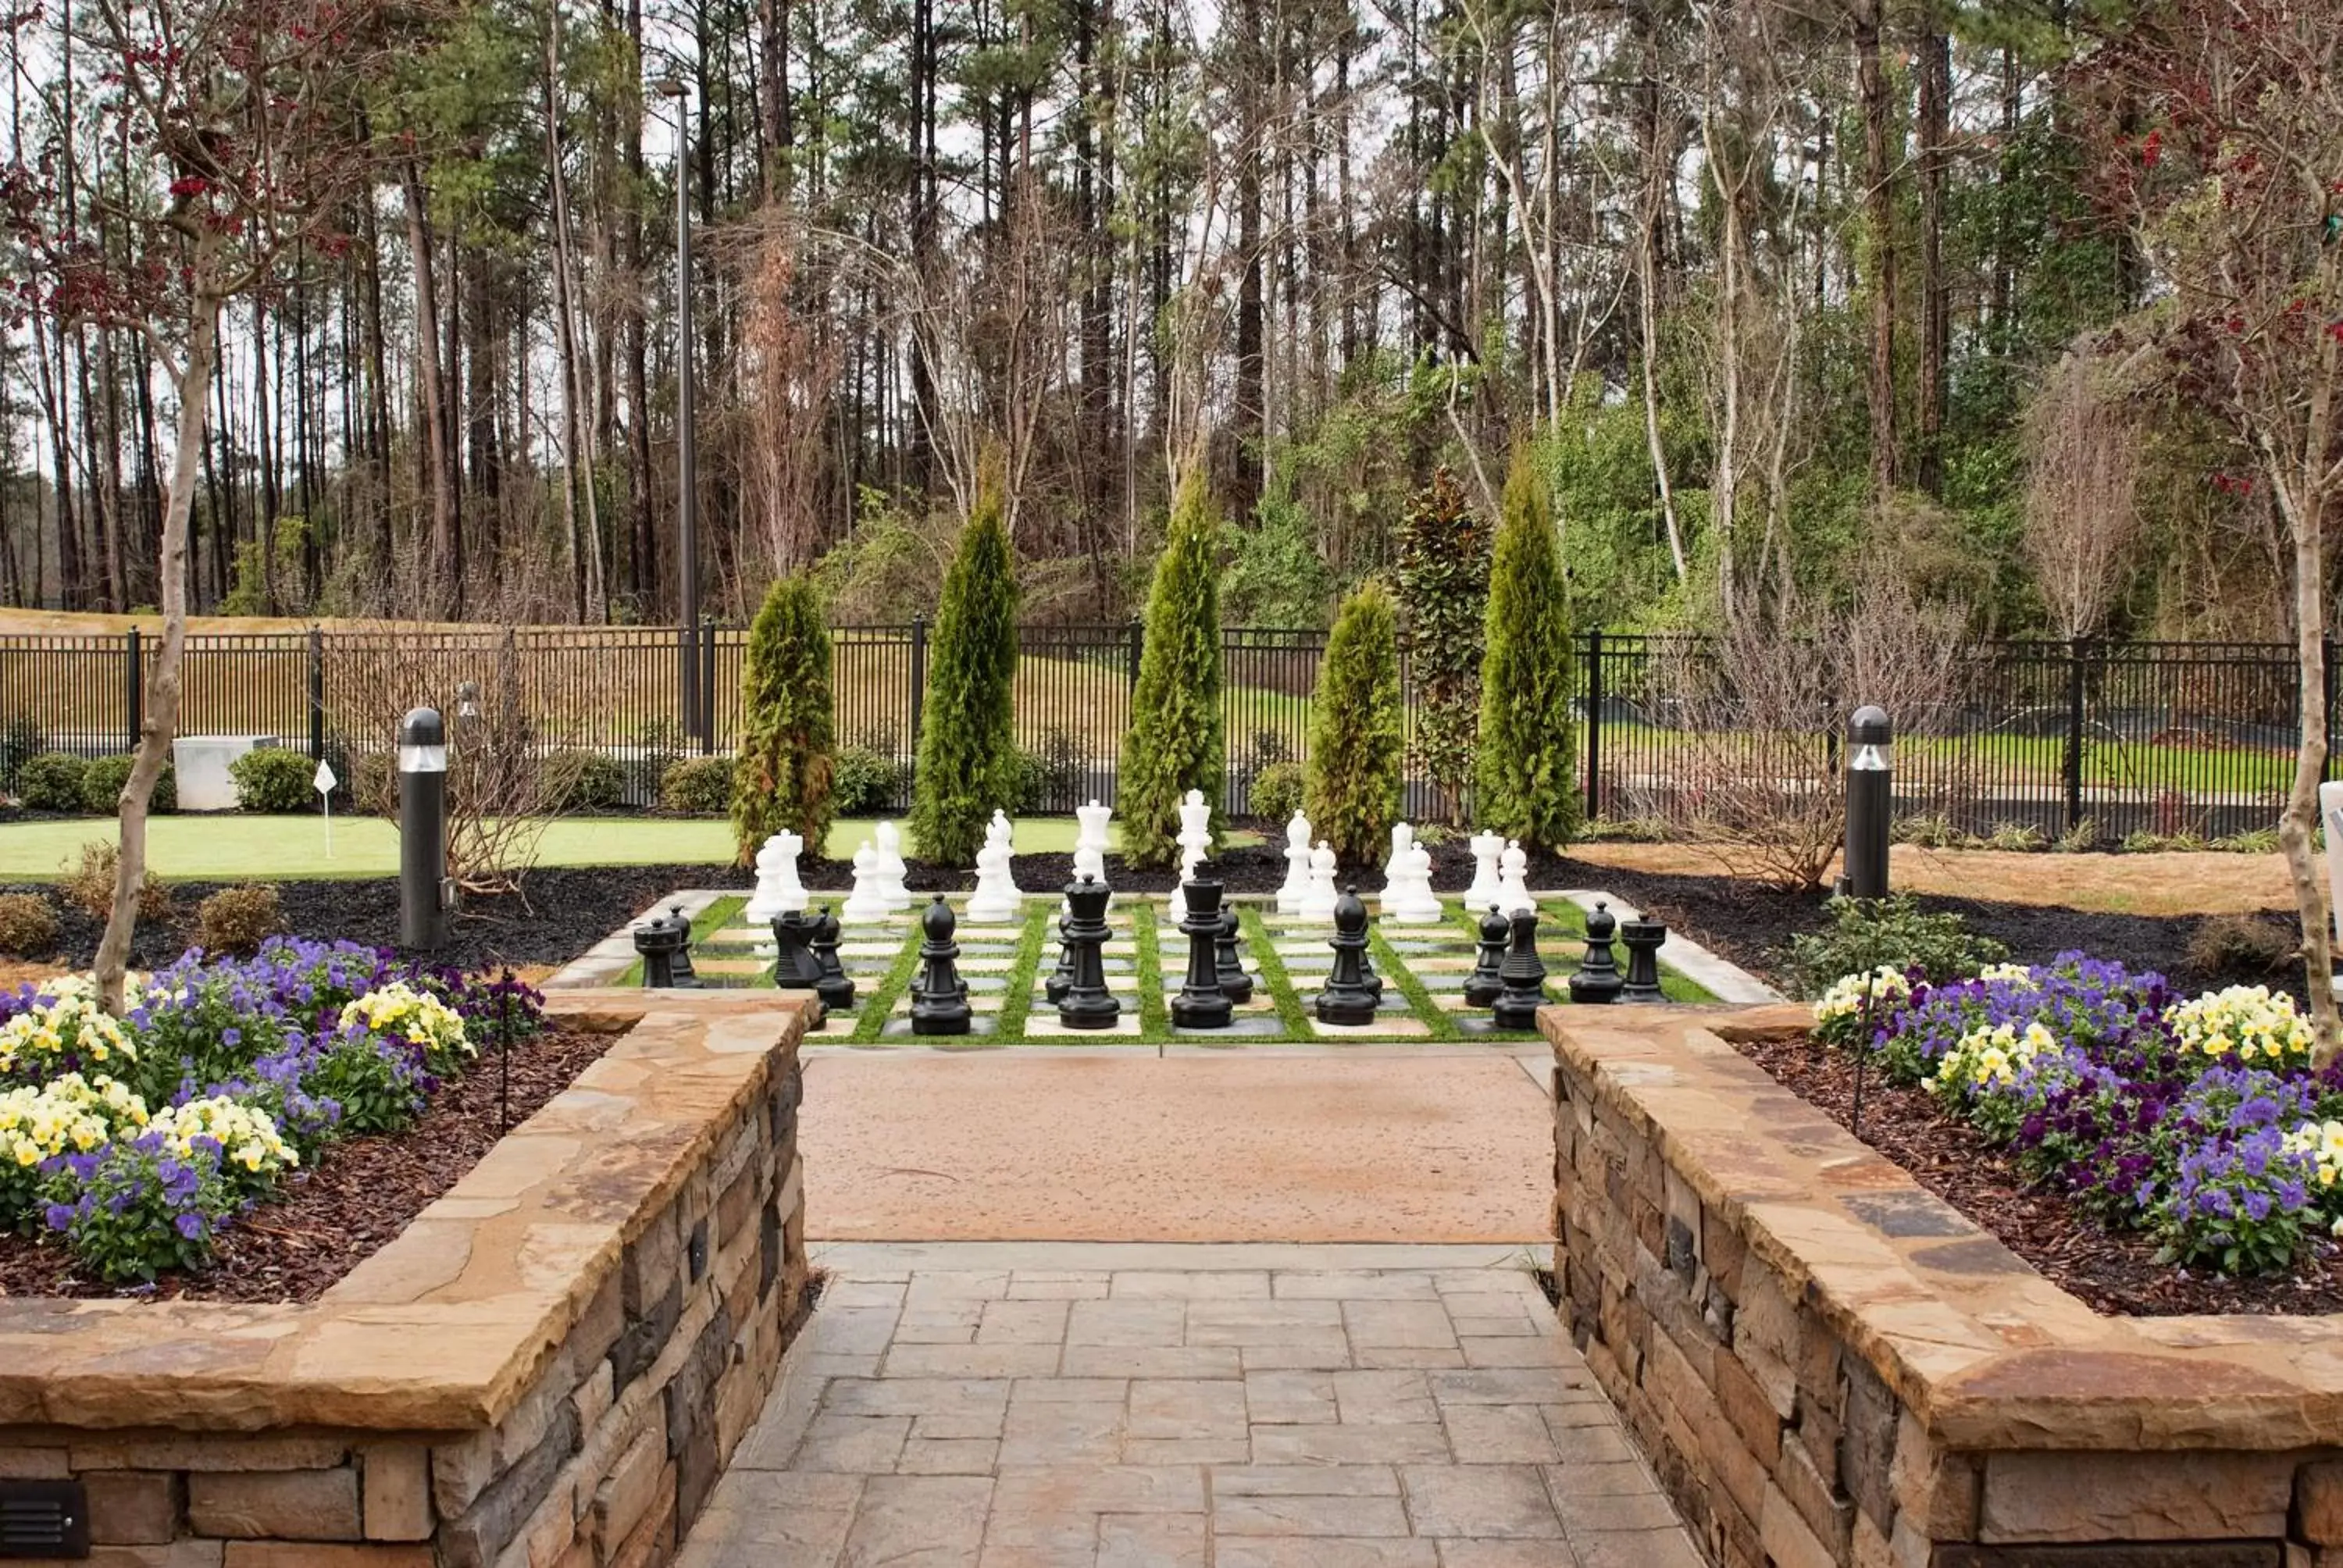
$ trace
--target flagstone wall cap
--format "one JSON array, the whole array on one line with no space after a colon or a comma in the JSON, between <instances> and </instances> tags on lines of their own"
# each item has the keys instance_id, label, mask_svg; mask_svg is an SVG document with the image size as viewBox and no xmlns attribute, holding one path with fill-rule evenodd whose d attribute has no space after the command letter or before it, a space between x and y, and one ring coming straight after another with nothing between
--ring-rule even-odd
<instances>
[{"instance_id":1,"label":"flagstone wall cap","mask_svg":"<svg viewBox=\"0 0 2343 1568\"><path fill-rule=\"evenodd\" d=\"M2038 1273L1997 1240L1739 1054L1730 1039L1797 1031L1811 1026L1810 1010L1549 1006L1539 1016L1558 1063L1589 1086L1602 1108L1649 1141L1664 1161L1850 1350L1863 1358L1941 1443L1960 1451L2062 1449L2131 1452L2206 1448L2274 1451L2343 1443L2343 1316L2204 1315L2145 1318L2103 1316Z\"/></svg>"},{"instance_id":2,"label":"flagstone wall cap","mask_svg":"<svg viewBox=\"0 0 2343 1568\"><path fill-rule=\"evenodd\" d=\"M792 1061L804 1025L804 1008L772 992L651 992L635 989L562 992L547 999L552 1022L620 1035L571 1085L490 1150L476 1167L394 1239L312 1304L252 1305L126 1300L0 1299L0 1427L171 1428L235 1433L301 1427L453 1432L494 1426L516 1407L639 1236Z\"/></svg>"}]
</instances>

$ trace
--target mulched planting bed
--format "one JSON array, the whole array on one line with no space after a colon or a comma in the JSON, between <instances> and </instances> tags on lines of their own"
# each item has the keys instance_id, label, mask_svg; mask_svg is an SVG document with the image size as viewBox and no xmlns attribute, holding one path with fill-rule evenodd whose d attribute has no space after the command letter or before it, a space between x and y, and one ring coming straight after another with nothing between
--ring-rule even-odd
<instances>
[{"instance_id":1,"label":"mulched planting bed","mask_svg":"<svg viewBox=\"0 0 2343 1568\"><path fill-rule=\"evenodd\" d=\"M1864 1073L1861 1125L1853 1121L1857 1069L1852 1057L1810 1040L1735 1042L1737 1049L1795 1093L1874 1148L2002 1242L2041 1273L2103 1314L2152 1316L2202 1313L2312 1314L2343 1312L2343 1271L2332 1248L2292 1276L2224 1277L2193 1273L2157 1261L2157 1242L2143 1234L2108 1230L2061 1196L2028 1182L2010 1156L1985 1141L1972 1127L1944 1116L1939 1103L1919 1089L1890 1086L1875 1070Z\"/></svg>"},{"instance_id":2,"label":"mulched planting bed","mask_svg":"<svg viewBox=\"0 0 2343 1568\"><path fill-rule=\"evenodd\" d=\"M363 1261L394 1240L417 1213L456 1184L501 1138L499 1056L488 1046L466 1076L442 1087L413 1126L397 1134L358 1138L327 1147L313 1170L287 1181L281 1200L256 1207L220 1232L212 1269L201 1276L166 1275L155 1287L111 1285L76 1274L73 1257L61 1245L0 1233L0 1296L96 1297L146 1295L155 1298L262 1303L313 1302ZM554 1029L514 1046L509 1057L508 1125L517 1126L568 1086L612 1043L612 1034Z\"/></svg>"}]
</instances>

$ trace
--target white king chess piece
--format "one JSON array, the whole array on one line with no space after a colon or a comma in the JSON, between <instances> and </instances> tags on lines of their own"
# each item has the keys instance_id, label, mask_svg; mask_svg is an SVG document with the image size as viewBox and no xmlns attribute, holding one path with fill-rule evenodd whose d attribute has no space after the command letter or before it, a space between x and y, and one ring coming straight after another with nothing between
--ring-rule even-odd
<instances>
[{"instance_id":1,"label":"white king chess piece","mask_svg":"<svg viewBox=\"0 0 2343 1568\"><path fill-rule=\"evenodd\" d=\"M799 876L798 858L803 848L802 837L785 829L768 838L756 857L758 879L754 893L743 912L743 918L752 925L765 926L780 914L804 911L809 900Z\"/></svg>"},{"instance_id":2,"label":"white king chess piece","mask_svg":"<svg viewBox=\"0 0 2343 1568\"><path fill-rule=\"evenodd\" d=\"M1021 893L1014 882L1011 863L1013 855L1012 827L1003 811L996 810L986 832L986 840L976 858L978 879L976 889L967 906L967 919L972 923L991 923L1013 919L1021 902Z\"/></svg>"},{"instance_id":3,"label":"white king chess piece","mask_svg":"<svg viewBox=\"0 0 2343 1568\"><path fill-rule=\"evenodd\" d=\"M1519 910L1535 908L1526 880L1527 856L1518 840L1509 840L1501 857L1502 870L1499 902L1502 912L1508 915Z\"/></svg>"},{"instance_id":4,"label":"white king chess piece","mask_svg":"<svg viewBox=\"0 0 2343 1568\"><path fill-rule=\"evenodd\" d=\"M882 921L890 911L883 890L879 854L869 839L863 839L852 858L853 881L852 890L840 912L840 920L846 925L869 925Z\"/></svg>"},{"instance_id":5,"label":"white king chess piece","mask_svg":"<svg viewBox=\"0 0 2343 1568\"><path fill-rule=\"evenodd\" d=\"M907 868L900 851L900 833L894 822L882 820L876 827L876 848L880 894L890 913L907 910L913 901L904 881Z\"/></svg>"},{"instance_id":6,"label":"white king chess piece","mask_svg":"<svg viewBox=\"0 0 2343 1568\"><path fill-rule=\"evenodd\" d=\"M1336 885L1337 858L1329 842L1322 839L1312 853L1309 882L1300 913L1303 920L1332 923L1338 895Z\"/></svg>"},{"instance_id":7,"label":"white king chess piece","mask_svg":"<svg viewBox=\"0 0 2343 1568\"><path fill-rule=\"evenodd\" d=\"M1287 869L1284 879L1276 894L1276 910L1281 915L1298 916L1306 897L1310 876L1311 849L1311 823L1298 809L1287 825L1287 842L1284 853Z\"/></svg>"},{"instance_id":8,"label":"white king chess piece","mask_svg":"<svg viewBox=\"0 0 2343 1568\"><path fill-rule=\"evenodd\" d=\"M1483 832L1472 836L1467 842L1474 859L1474 875L1463 899L1466 910L1476 919L1493 905L1501 905L1503 901L1500 861L1506 841L1501 834Z\"/></svg>"}]
</instances>

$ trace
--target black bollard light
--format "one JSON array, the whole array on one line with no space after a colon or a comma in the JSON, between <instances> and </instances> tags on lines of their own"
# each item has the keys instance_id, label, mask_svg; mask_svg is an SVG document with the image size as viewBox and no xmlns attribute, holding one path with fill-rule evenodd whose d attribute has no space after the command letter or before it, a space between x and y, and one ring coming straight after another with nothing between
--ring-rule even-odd
<instances>
[{"instance_id":1,"label":"black bollard light","mask_svg":"<svg viewBox=\"0 0 2343 1568\"><path fill-rule=\"evenodd\" d=\"M419 708L407 713L401 724L398 749L398 782L400 807L400 930L402 945L411 950L434 950L445 945L451 897L447 874L447 749L443 719L436 709Z\"/></svg>"},{"instance_id":2,"label":"black bollard light","mask_svg":"<svg viewBox=\"0 0 2343 1568\"><path fill-rule=\"evenodd\" d=\"M1888 894L1893 727L1886 711L1874 704L1856 709L1847 724L1846 803L1845 868L1837 888L1842 895L1860 899L1883 899Z\"/></svg>"}]
</instances>

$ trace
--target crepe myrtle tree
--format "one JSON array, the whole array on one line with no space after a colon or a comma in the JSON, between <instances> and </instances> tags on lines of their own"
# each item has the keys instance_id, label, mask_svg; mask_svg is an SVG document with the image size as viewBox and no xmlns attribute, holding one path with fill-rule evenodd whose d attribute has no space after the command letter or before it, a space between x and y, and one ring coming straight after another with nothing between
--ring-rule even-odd
<instances>
[{"instance_id":1,"label":"crepe myrtle tree","mask_svg":"<svg viewBox=\"0 0 2343 1568\"><path fill-rule=\"evenodd\" d=\"M281 291L302 262L328 262L346 247L342 224L370 187L376 151L362 111L369 86L387 79L409 19L382 0L84 0L21 15L15 25L48 32L26 41L51 53L57 68L20 84L31 95L26 135L0 176L0 225L5 225L4 292L15 325L134 332L144 337L175 402L173 447L156 550L163 638L150 669L136 759L119 799L119 869L95 970L104 1006L118 1010L146 864L147 809L178 724L186 616L189 518L204 448L222 313L231 301Z\"/></svg>"}]
</instances>

